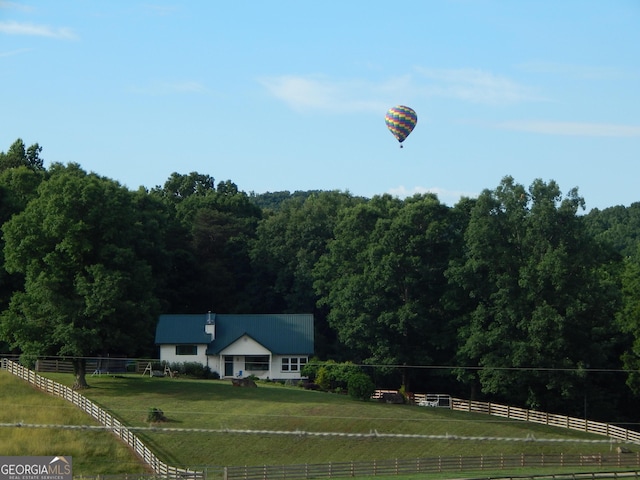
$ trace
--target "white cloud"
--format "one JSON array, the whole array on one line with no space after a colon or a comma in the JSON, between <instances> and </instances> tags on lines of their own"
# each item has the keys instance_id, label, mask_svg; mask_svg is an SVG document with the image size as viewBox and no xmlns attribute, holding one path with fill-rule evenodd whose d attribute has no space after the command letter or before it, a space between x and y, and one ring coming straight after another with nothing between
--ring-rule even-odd
<instances>
[{"instance_id":1,"label":"white cloud","mask_svg":"<svg viewBox=\"0 0 640 480\"><path fill-rule=\"evenodd\" d=\"M357 79L337 80L318 75L286 75L263 78L259 80L271 95L281 100L295 110L320 110L338 112L386 111L389 105L400 103L409 103L417 98L444 97L470 102L499 105L528 101L538 101L543 99L531 89L505 77L497 76L485 71L474 69L438 69L416 68L417 75L408 74L389 78L377 83Z\"/></svg>"},{"instance_id":2,"label":"white cloud","mask_svg":"<svg viewBox=\"0 0 640 480\"><path fill-rule=\"evenodd\" d=\"M611 124L597 123L563 122L543 121L528 121L511 121L499 123L494 125L496 128L509 130L543 134L574 136L609 137L640 137L640 126L632 125Z\"/></svg>"},{"instance_id":3,"label":"white cloud","mask_svg":"<svg viewBox=\"0 0 640 480\"><path fill-rule=\"evenodd\" d=\"M520 84L506 77L496 75L482 70L466 68L460 69L444 69L418 68L417 70L423 77L431 82L421 87L426 96L447 97L475 103L492 104L509 104L527 101L539 101L544 99L529 87Z\"/></svg>"},{"instance_id":4,"label":"white cloud","mask_svg":"<svg viewBox=\"0 0 640 480\"><path fill-rule=\"evenodd\" d=\"M302 76L286 75L259 79L261 84L275 97L283 101L292 108L296 110L320 110L338 112L371 111L378 112L387 108L387 102L371 99L378 97L372 92L377 88L362 81L349 81L337 82L321 76Z\"/></svg>"},{"instance_id":5,"label":"white cloud","mask_svg":"<svg viewBox=\"0 0 640 480\"><path fill-rule=\"evenodd\" d=\"M459 201L461 197L465 197L474 198L478 196L478 193L473 193L449 190L438 187L430 187L430 188L418 186L409 189L401 185L401 186L389 189L388 194L401 198L406 198L418 194L432 193L437 195L438 199L443 203L449 205L454 205Z\"/></svg>"},{"instance_id":6,"label":"white cloud","mask_svg":"<svg viewBox=\"0 0 640 480\"><path fill-rule=\"evenodd\" d=\"M53 28L43 25L36 25L28 23L23 23L12 21L0 22L0 33L3 33L11 35L18 35L39 36L60 39L65 39L72 40L77 38L76 34L71 29L65 28Z\"/></svg>"}]
</instances>

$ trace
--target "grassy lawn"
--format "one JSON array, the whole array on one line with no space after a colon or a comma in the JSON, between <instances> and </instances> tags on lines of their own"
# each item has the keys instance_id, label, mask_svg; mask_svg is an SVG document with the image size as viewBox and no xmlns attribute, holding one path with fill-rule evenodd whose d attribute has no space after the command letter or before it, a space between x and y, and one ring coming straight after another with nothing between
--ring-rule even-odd
<instances>
[{"instance_id":1,"label":"grassy lawn","mask_svg":"<svg viewBox=\"0 0 640 480\"><path fill-rule=\"evenodd\" d=\"M147 471L145 467L129 449L109 432L103 431L88 431L40 428L2 427L0 438L0 453L4 456L18 456L29 455L40 456L69 455L73 457L73 475L119 473L139 473ZM0 371L0 423L19 423L45 425L98 425L92 418L66 401L40 392L27 383L4 371Z\"/></svg>"},{"instance_id":2,"label":"grassy lawn","mask_svg":"<svg viewBox=\"0 0 640 480\"><path fill-rule=\"evenodd\" d=\"M604 439L579 432L476 414L439 409L355 401L345 396L311 391L260 382L258 388L233 388L229 382L145 377L137 375L92 377L88 378L91 388L82 393L132 427L149 427L146 418L150 408L160 408L169 421L156 425L158 430L141 430L136 433L168 464L183 467L315 463L464 455L469 456L529 453L573 453L590 454L610 452L610 444L578 443L577 439ZM316 432L368 433L373 432L449 436L449 439L409 439L322 437L303 435L244 434L221 432L175 432L172 428L190 429L235 430L241 429ZM547 442L492 440L487 437L519 439L561 439L567 442ZM71 385L74 379L68 374L46 374L62 384ZM480 437L484 439L470 441L452 437Z\"/></svg>"}]
</instances>

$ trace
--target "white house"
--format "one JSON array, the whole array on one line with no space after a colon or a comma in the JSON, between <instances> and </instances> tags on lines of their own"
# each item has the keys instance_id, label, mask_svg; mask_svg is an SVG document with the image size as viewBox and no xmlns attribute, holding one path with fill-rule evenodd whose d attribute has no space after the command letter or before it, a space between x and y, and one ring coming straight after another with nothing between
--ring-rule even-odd
<instances>
[{"instance_id":1,"label":"white house","mask_svg":"<svg viewBox=\"0 0 640 480\"><path fill-rule=\"evenodd\" d=\"M277 380L298 380L302 378L301 369L314 353L314 320L312 314L169 314L161 315L157 324L155 342L160 348L160 361L171 363L198 362L216 372L223 378L235 378L253 375L259 378Z\"/></svg>"}]
</instances>

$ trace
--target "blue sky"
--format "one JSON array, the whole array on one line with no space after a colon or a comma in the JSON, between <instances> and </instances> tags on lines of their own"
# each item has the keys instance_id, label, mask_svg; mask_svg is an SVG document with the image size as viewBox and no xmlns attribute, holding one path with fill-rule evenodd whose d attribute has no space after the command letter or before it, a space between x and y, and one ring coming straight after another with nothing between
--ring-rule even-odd
<instances>
[{"instance_id":1,"label":"blue sky","mask_svg":"<svg viewBox=\"0 0 640 480\"><path fill-rule=\"evenodd\" d=\"M5 151L18 138L42 145L45 164L77 162L85 169L116 180L131 189L162 185L173 172L210 174L218 181L231 180L246 192L317 189L346 191L366 197L388 192L401 197L418 192L433 191L450 206L462 195L473 196L487 188L494 189L507 174L527 187L537 178L556 181L564 193L577 186L589 209L640 202L640 0L408 0L397 2L371 0L138 1L134 0L0 1L0 151ZM401 149L383 122L387 108L400 104L411 106L418 113L418 124Z\"/></svg>"}]
</instances>

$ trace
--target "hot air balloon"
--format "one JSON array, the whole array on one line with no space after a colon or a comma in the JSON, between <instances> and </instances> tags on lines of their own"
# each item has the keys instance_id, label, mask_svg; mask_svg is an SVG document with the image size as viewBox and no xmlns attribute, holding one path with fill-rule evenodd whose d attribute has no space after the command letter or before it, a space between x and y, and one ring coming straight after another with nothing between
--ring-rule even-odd
<instances>
[{"instance_id":1,"label":"hot air balloon","mask_svg":"<svg viewBox=\"0 0 640 480\"><path fill-rule=\"evenodd\" d=\"M389 130L400 143L400 147L403 147L402 143L413 130L417 122L417 116L414 110L406 106L399 105L391 108L386 112L385 121L386 125Z\"/></svg>"}]
</instances>

